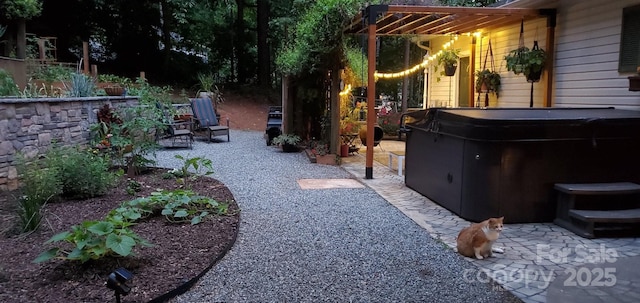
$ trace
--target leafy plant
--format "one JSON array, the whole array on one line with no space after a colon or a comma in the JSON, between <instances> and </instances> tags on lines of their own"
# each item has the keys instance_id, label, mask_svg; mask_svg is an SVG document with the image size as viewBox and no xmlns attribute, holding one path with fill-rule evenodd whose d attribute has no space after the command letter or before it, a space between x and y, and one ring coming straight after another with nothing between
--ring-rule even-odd
<instances>
[{"instance_id":1,"label":"leafy plant","mask_svg":"<svg viewBox=\"0 0 640 303\"><path fill-rule=\"evenodd\" d=\"M438 54L436 58L437 64L434 68L434 72L437 72L440 65L446 68L440 73L443 77L447 68L453 66L457 66L460 52L460 49L444 49ZM437 81L440 81L440 78L437 78Z\"/></svg>"},{"instance_id":2,"label":"leafy plant","mask_svg":"<svg viewBox=\"0 0 640 303\"><path fill-rule=\"evenodd\" d=\"M213 74L207 73L208 74L202 73L198 73L197 76L198 82L199 80L200 90L197 92L204 91L213 91L213 89L215 82L215 78Z\"/></svg>"},{"instance_id":3,"label":"leafy plant","mask_svg":"<svg viewBox=\"0 0 640 303\"><path fill-rule=\"evenodd\" d=\"M5 0L1 3L4 9L4 16L8 19L30 19L37 16L41 14L42 8L42 1L36 0Z\"/></svg>"},{"instance_id":4,"label":"leafy plant","mask_svg":"<svg viewBox=\"0 0 640 303\"><path fill-rule=\"evenodd\" d=\"M381 129L382 129L384 134L396 136L398 133L400 121L401 113L390 113L390 114L378 117L378 124Z\"/></svg>"},{"instance_id":5,"label":"leafy plant","mask_svg":"<svg viewBox=\"0 0 640 303\"><path fill-rule=\"evenodd\" d=\"M533 73L538 73L542 71L546 58L546 54L544 50L536 47L530 49L524 46L517 49L512 50L505 56L507 71L513 71L515 75L523 74L528 77Z\"/></svg>"},{"instance_id":6,"label":"leafy plant","mask_svg":"<svg viewBox=\"0 0 640 303\"><path fill-rule=\"evenodd\" d=\"M476 72L476 81L475 85L477 93L483 92L483 84L487 92L492 92L498 95L501 87L501 77L499 73L487 69Z\"/></svg>"},{"instance_id":7,"label":"leafy plant","mask_svg":"<svg viewBox=\"0 0 640 303\"><path fill-rule=\"evenodd\" d=\"M132 254L133 248L137 245L152 246L148 242L133 232L130 228L135 222L153 215L159 213L170 222L176 223L189 222L193 225L201 223L210 214L226 215L228 211L228 205L207 197L197 195L191 191L183 190L153 192L150 196L138 198L124 202L117 208L109 212L103 220L85 221L78 225L72 226L71 230L56 234L44 243L65 242L73 244L73 249L70 251L55 247L41 253L33 262L38 263L55 258L70 260L77 260L83 263L89 260L103 258L107 256L128 256Z\"/></svg>"},{"instance_id":8,"label":"leafy plant","mask_svg":"<svg viewBox=\"0 0 640 303\"><path fill-rule=\"evenodd\" d=\"M19 91L17 86L11 74L10 74L6 71L5 70L0 68L0 96L15 96L19 94Z\"/></svg>"},{"instance_id":9,"label":"leafy plant","mask_svg":"<svg viewBox=\"0 0 640 303\"><path fill-rule=\"evenodd\" d=\"M45 155L46 166L57 171L62 190L62 195L69 197L82 199L102 195L111 187L117 176L113 173L109 172L110 163L106 160L86 150L70 147L56 147L49 150Z\"/></svg>"},{"instance_id":10,"label":"leafy plant","mask_svg":"<svg viewBox=\"0 0 640 303\"><path fill-rule=\"evenodd\" d=\"M276 145L285 145L283 144L295 145L299 144L301 142L301 138L297 135L293 134L282 134L278 136L274 138L273 137L272 143Z\"/></svg>"},{"instance_id":11,"label":"leafy plant","mask_svg":"<svg viewBox=\"0 0 640 303\"><path fill-rule=\"evenodd\" d=\"M127 184L126 191L129 195L133 195L137 192L141 191L142 187L142 184L135 180L128 179Z\"/></svg>"},{"instance_id":12,"label":"leafy plant","mask_svg":"<svg viewBox=\"0 0 640 303\"><path fill-rule=\"evenodd\" d=\"M70 85L69 96L74 97L88 97L94 95L95 88L95 84L93 78L87 76L81 73L73 73L71 76L71 81Z\"/></svg>"},{"instance_id":13,"label":"leafy plant","mask_svg":"<svg viewBox=\"0 0 640 303\"><path fill-rule=\"evenodd\" d=\"M42 215L42 208L48 201L55 200L62 192L57 169L44 166L40 161L27 162L23 156L18 156L18 167L17 165L20 180L23 185L20 189L20 196L18 200L18 214L22 231L25 232L36 230L40 223Z\"/></svg>"},{"instance_id":14,"label":"leafy plant","mask_svg":"<svg viewBox=\"0 0 640 303\"><path fill-rule=\"evenodd\" d=\"M68 260L77 260L83 263L89 260L96 260L109 256L113 256L117 255L125 257L131 255L133 249L138 243L147 246L152 245L137 235L129 227L131 223L113 218L106 218L108 219L97 221L98 220L85 221L78 225L71 226L71 230L57 234L44 243L51 243L63 241L75 245L71 251L64 250L59 247L52 248L40 254L33 262L38 263L46 261L56 257Z\"/></svg>"},{"instance_id":15,"label":"leafy plant","mask_svg":"<svg viewBox=\"0 0 640 303\"><path fill-rule=\"evenodd\" d=\"M181 182L188 187L188 183L187 180L193 179L198 175L209 175L213 174L212 161L209 159L198 157L190 158L186 158L180 155L174 155L175 158L183 161L183 164L181 168L170 171L171 174L178 178L179 182ZM196 174L191 174L189 171L192 167ZM201 169L205 169L204 173Z\"/></svg>"}]
</instances>

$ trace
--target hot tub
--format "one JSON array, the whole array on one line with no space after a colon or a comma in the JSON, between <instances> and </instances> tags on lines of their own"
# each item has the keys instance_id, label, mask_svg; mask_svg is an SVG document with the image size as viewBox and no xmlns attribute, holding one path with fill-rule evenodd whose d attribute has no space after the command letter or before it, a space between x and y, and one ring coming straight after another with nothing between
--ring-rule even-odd
<instances>
[{"instance_id":1,"label":"hot tub","mask_svg":"<svg viewBox=\"0 0 640 303\"><path fill-rule=\"evenodd\" d=\"M506 223L552 222L556 213L556 205L553 187L555 183L628 182L640 183L640 112L610 108L483 109L465 108L455 109L435 108L423 111L422 118L408 125L409 130L406 143L406 185L465 219L478 222L490 217L505 216Z\"/></svg>"}]
</instances>

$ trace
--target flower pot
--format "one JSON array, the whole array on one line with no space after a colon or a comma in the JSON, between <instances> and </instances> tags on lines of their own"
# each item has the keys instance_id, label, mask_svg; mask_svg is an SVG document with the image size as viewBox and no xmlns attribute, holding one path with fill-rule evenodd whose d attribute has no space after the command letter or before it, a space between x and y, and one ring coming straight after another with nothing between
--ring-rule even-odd
<instances>
[{"instance_id":1,"label":"flower pot","mask_svg":"<svg viewBox=\"0 0 640 303\"><path fill-rule=\"evenodd\" d=\"M104 89L106 94L110 96L122 96L124 93L124 88L119 86L111 86L109 87L105 87Z\"/></svg>"},{"instance_id":2,"label":"flower pot","mask_svg":"<svg viewBox=\"0 0 640 303\"><path fill-rule=\"evenodd\" d=\"M513 70L515 74L518 74L523 72L524 70L524 65L520 64L516 64L515 66L514 64L514 70Z\"/></svg>"},{"instance_id":3,"label":"flower pot","mask_svg":"<svg viewBox=\"0 0 640 303\"><path fill-rule=\"evenodd\" d=\"M640 76L630 76L628 77L629 81L629 91L640 91Z\"/></svg>"},{"instance_id":4,"label":"flower pot","mask_svg":"<svg viewBox=\"0 0 640 303\"><path fill-rule=\"evenodd\" d=\"M348 157L349 155L349 145L345 144L342 144L341 147L341 157Z\"/></svg>"},{"instance_id":5,"label":"flower pot","mask_svg":"<svg viewBox=\"0 0 640 303\"><path fill-rule=\"evenodd\" d=\"M533 71L526 75L527 82L537 82L540 80L541 76L542 70L538 70L540 71L533 72Z\"/></svg>"},{"instance_id":6,"label":"flower pot","mask_svg":"<svg viewBox=\"0 0 640 303\"><path fill-rule=\"evenodd\" d=\"M453 64L449 64L451 65L445 65L445 71L444 71L446 76L454 76L457 68L457 65Z\"/></svg>"},{"instance_id":7,"label":"flower pot","mask_svg":"<svg viewBox=\"0 0 640 303\"><path fill-rule=\"evenodd\" d=\"M285 152L296 152L298 151L298 147L296 145L285 143L286 144L282 144L282 151Z\"/></svg>"}]
</instances>

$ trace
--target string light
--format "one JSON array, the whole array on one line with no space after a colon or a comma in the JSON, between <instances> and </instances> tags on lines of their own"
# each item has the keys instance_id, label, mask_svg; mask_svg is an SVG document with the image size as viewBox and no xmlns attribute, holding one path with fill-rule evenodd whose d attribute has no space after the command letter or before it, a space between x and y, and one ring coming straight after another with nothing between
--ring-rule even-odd
<instances>
[{"instance_id":1,"label":"string light","mask_svg":"<svg viewBox=\"0 0 640 303\"><path fill-rule=\"evenodd\" d=\"M442 49L438 53L434 54L423 60L423 62L403 71L392 73L383 73L375 72L374 74L376 81L380 78L385 79L401 78L415 73L421 69L425 68L437 58L443 51L443 50L453 46L453 43L458 40L459 36L455 34L451 40L442 45ZM473 36L480 37L482 32L475 32L473 33L467 33L463 35L469 36Z\"/></svg>"}]
</instances>

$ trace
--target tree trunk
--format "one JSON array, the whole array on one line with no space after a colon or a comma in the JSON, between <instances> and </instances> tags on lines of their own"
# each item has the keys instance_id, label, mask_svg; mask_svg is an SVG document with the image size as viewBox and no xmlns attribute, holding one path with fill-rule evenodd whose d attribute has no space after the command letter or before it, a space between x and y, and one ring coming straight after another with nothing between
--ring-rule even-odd
<instances>
[{"instance_id":1,"label":"tree trunk","mask_svg":"<svg viewBox=\"0 0 640 303\"><path fill-rule=\"evenodd\" d=\"M237 10L236 20L235 25L235 49L234 47L235 54L237 74L237 80L239 84L245 84L247 77L245 62L245 36L244 11L245 5L244 0L236 0Z\"/></svg>"},{"instance_id":2,"label":"tree trunk","mask_svg":"<svg viewBox=\"0 0 640 303\"><path fill-rule=\"evenodd\" d=\"M408 94L410 82L409 77L407 74L403 79L402 86L402 97L401 112L406 112L408 107ZM409 39L405 39L405 45L404 60L405 70L409 69L410 59L410 49L411 43Z\"/></svg>"},{"instance_id":3,"label":"tree trunk","mask_svg":"<svg viewBox=\"0 0 640 303\"><path fill-rule=\"evenodd\" d=\"M269 5L268 0L257 0L257 37L258 41L257 45L258 59L258 83L260 86L267 87L271 85L270 68L270 57L268 40L269 10Z\"/></svg>"},{"instance_id":4,"label":"tree trunk","mask_svg":"<svg viewBox=\"0 0 640 303\"><path fill-rule=\"evenodd\" d=\"M160 6L160 11L162 31L162 41L164 45L163 53L163 57L162 74L166 77L169 73L169 67L171 52L172 45L171 36L171 25L172 19L171 10L166 0L160 0L159 4Z\"/></svg>"},{"instance_id":5,"label":"tree trunk","mask_svg":"<svg viewBox=\"0 0 640 303\"><path fill-rule=\"evenodd\" d=\"M20 59L25 59L26 57L26 23L25 19L22 18L17 21L17 58Z\"/></svg>"}]
</instances>

